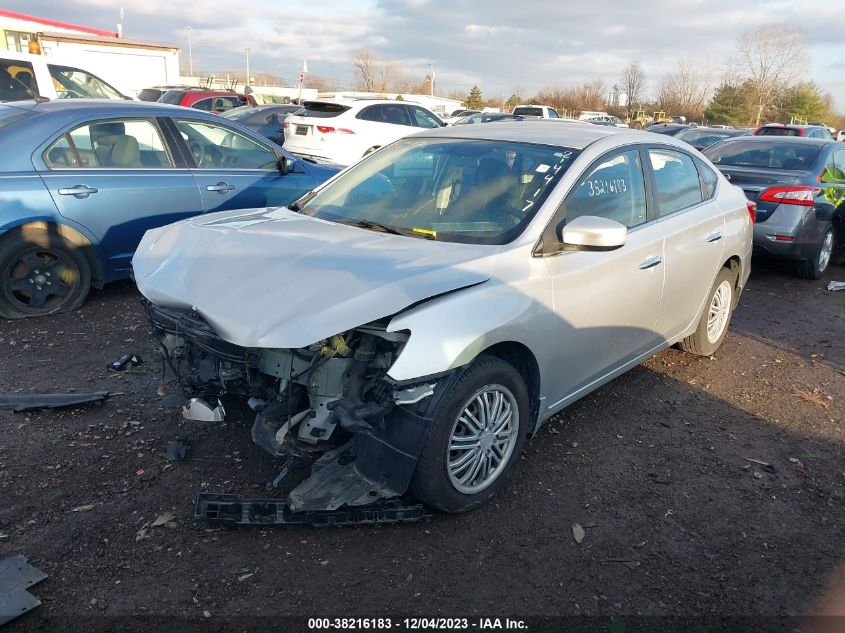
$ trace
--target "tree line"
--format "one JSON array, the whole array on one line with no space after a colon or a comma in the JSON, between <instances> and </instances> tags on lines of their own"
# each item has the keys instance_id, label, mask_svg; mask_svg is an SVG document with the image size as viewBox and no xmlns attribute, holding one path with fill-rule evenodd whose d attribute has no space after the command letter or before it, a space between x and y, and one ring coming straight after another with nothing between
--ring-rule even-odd
<instances>
[{"instance_id":1,"label":"tree line","mask_svg":"<svg viewBox=\"0 0 845 633\"><path fill-rule=\"evenodd\" d=\"M467 108L495 107L507 112L519 103L534 103L554 106L561 114L574 116L583 111L607 111L623 118L634 118L640 109L648 114L661 111L669 115L685 116L691 122L738 126L756 126L771 121L788 123L792 120L822 121L837 127L845 127L845 116L835 113L831 95L809 80L809 60L801 30L786 24L766 25L741 36L732 55L719 67L713 67L699 59L685 58L677 60L672 70L660 76L650 77L638 61L632 61L623 68L612 85L599 78L572 85L548 84L531 96L515 87L510 96L483 97L481 86L475 85L468 92L453 90L447 96L461 100ZM352 59L357 89L372 92L405 92L428 93L431 88L429 75L418 82L404 73L396 63L377 60L368 50L358 50ZM627 100L615 98L626 94Z\"/></svg>"}]
</instances>

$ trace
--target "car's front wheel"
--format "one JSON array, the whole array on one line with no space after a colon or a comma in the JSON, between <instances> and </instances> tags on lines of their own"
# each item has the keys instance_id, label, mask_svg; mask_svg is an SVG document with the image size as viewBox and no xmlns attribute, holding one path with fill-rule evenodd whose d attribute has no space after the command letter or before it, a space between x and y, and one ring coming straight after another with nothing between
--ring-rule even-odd
<instances>
[{"instance_id":1,"label":"car's front wheel","mask_svg":"<svg viewBox=\"0 0 845 633\"><path fill-rule=\"evenodd\" d=\"M476 507L489 499L500 489L521 452L529 426L529 396L524 380L514 367L499 358L482 355L439 387L424 413L433 420L426 436L411 487L413 493L424 502L446 512L462 512Z\"/></svg>"},{"instance_id":2,"label":"car's front wheel","mask_svg":"<svg viewBox=\"0 0 845 633\"><path fill-rule=\"evenodd\" d=\"M826 270L830 262L834 247L834 230L831 226L826 232L812 259L799 262L797 272L800 277L807 279L820 279Z\"/></svg>"},{"instance_id":3,"label":"car's front wheel","mask_svg":"<svg viewBox=\"0 0 845 633\"><path fill-rule=\"evenodd\" d=\"M90 266L83 252L50 230L30 230L26 235L15 233L0 241L0 317L11 319L45 315L77 309L83 302L89 291L91 280Z\"/></svg>"}]
</instances>

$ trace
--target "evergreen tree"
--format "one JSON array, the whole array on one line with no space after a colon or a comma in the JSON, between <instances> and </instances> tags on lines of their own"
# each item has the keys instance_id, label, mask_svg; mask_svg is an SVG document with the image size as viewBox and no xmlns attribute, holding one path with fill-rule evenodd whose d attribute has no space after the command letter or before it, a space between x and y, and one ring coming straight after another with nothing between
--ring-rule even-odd
<instances>
[{"instance_id":1,"label":"evergreen tree","mask_svg":"<svg viewBox=\"0 0 845 633\"><path fill-rule=\"evenodd\" d=\"M471 90L466 100L466 109L480 110L484 107L484 103L481 95L481 91L478 85L474 85Z\"/></svg>"},{"instance_id":2,"label":"evergreen tree","mask_svg":"<svg viewBox=\"0 0 845 633\"><path fill-rule=\"evenodd\" d=\"M730 125L737 127L746 125L751 117L747 105L746 97L740 87L727 84L723 84L717 90L712 100L704 113L707 123L712 124Z\"/></svg>"}]
</instances>

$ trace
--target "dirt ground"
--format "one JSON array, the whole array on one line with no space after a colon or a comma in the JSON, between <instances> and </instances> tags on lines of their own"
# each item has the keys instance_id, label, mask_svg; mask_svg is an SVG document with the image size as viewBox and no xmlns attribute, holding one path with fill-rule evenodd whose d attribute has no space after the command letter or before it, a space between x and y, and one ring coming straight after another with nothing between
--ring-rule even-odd
<instances>
[{"instance_id":1,"label":"dirt ground","mask_svg":"<svg viewBox=\"0 0 845 633\"><path fill-rule=\"evenodd\" d=\"M714 358L699 358L669 349L579 402L546 424L529 445L503 493L486 506L463 516L440 515L413 525L333 529L221 529L192 518L195 495L202 490L265 497L278 466L249 440L249 422L185 423L178 414L182 400L172 382L167 397L157 396L160 365L133 285L126 281L96 292L79 312L23 322L0 322L0 392L107 390L116 394L101 406L30 413L0 412L0 558L20 552L50 577L32 589L44 604L8 626L8 630L70 630L73 622L85 621L87 630L103 630L123 616L173 616L211 622L236 622L240 616L514 615L669 616L682 617L802 615L813 612L833 573L845 560L845 293L823 290L830 279L845 280L845 268L836 265L818 282L800 280L782 267L756 267L723 347ZM162 455L166 440L189 437L194 460L169 464ZM136 371L115 375L105 366L129 350L148 360ZM167 512L175 516L172 527L148 525ZM573 537L572 524L579 523L587 533L580 545Z\"/></svg>"}]
</instances>

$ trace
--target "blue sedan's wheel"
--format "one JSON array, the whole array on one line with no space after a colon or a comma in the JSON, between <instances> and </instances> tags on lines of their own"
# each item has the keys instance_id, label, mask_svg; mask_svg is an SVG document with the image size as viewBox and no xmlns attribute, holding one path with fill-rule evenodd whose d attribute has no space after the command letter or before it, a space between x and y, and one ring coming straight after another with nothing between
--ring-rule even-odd
<instances>
[{"instance_id":1,"label":"blue sedan's wheel","mask_svg":"<svg viewBox=\"0 0 845 633\"><path fill-rule=\"evenodd\" d=\"M24 233L15 233L0 241L0 316L10 319L45 315L74 310L83 303L90 287L91 275L87 258L80 248L68 243L53 231L42 229L29 229Z\"/></svg>"}]
</instances>

